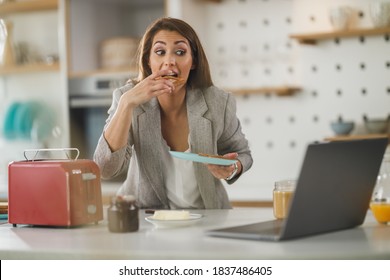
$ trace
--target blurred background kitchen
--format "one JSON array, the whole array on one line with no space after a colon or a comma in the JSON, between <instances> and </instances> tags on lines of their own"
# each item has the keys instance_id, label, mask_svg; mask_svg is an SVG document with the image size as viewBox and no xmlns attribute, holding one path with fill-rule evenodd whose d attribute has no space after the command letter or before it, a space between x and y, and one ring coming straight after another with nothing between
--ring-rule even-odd
<instances>
[{"instance_id":1,"label":"blurred background kitchen","mask_svg":"<svg viewBox=\"0 0 390 280\"><path fill-rule=\"evenodd\" d=\"M360 0L213 0L15 0L0 0L0 197L7 197L7 166L10 161L24 159L23 150L33 148L76 147L81 151L81 158L91 158L106 117L113 89L135 75L134 55L139 40L148 24L158 17L167 16L182 18L191 24L199 34L208 56L215 84L236 94L238 114L252 150L255 165L235 185L227 187L232 200L245 202L271 200L274 181L297 177L307 144L314 141L320 141L326 138L389 133L388 117L390 110L390 1ZM108 195L116 190L118 181L103 182L103 193ZM339 131L340 127L345 121L347 126L345 131ZM371 123L381 126L372 129Z\"/></svg>"}]
</instances>

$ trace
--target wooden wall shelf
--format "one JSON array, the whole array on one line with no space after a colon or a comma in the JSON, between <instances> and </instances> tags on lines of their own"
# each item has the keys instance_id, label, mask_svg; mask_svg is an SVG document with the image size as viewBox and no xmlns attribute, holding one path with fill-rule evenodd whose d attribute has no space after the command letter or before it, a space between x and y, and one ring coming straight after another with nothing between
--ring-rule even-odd
<instances>
[{"instance_id":1,"label":"wooden wall shelf","mask_svg":"<svg viewBox=\"0 0 390 280\"><path fill-rule=\"evenodd\" d=\"M60 65L59 63L55 63L53 64L32 64L18 65L7 67L0 67L0 75L23 74L26 73L42 72L49 71L59 71L60 69Z\"/></svg>"},{"instance_id":2,"label":"wooden wall shelf","mask_svg":"<svg viewBox=\"0 0 390 280\"><path fill-rule=\"evenodd\" d=\"M128 74L130 79L130 77L135 77L139 74L138 73L137 69L133 69L126 67L125 68L107 69L99 69L87 71L79 72L69 72L68 74L68 78L83 78L93 76L118 74L119 75Z\"/></svg>"},{"instance_id":3,"label":"wooden wall shelf","mask_svg":"<svg viewBox=\"0 0 390 280\"><path fill-rule=\"evenodd\" d=\"M372 36L379 35L390 34L390 27L385 28L377 28L357 29L341 31L319 32L313 33L295 34L291 34L289 37L292 39L296 39L299 43L304 44L316 44L318 40L325 40L337 38L353 37L366 36Z\"/></svg>"},{"instance_id":4,"label":"wooden wall shelf","mask_svg":"<svg viewBox=\"0 0 390 280\"><path fill-rule=\"evenodd\" d=\"M390 135L386 134L364 134L360 135L354 135L338 136L328 137L324 139L327 141L337 141L354 140L368 139L379 138L389 138L390 136Z\"/></svg>"},{"instance_id":5,"label":"wooden wall shelf","mask_svg":"<svg viewBox=\"0 0 390 280\"><path fill-rule=\"evenodd\" d=\"M240 88L232 89L234 88L226 89L226 90L235 94L236 95L244 95L265 94L274 94L278 96L290 96L301 90L302 89L298 87L288 86L282 86L280 87L268 87L250 88L244 89L246 88Z\"/></svg>"},{"instance_id":6,"label":"wooden wall shelf","mask_svg":"<svg viewBox=\"0 0 390 280\"><path fill-rule=\"evenodd\" d=\"M19 1L11 2L0 4L0 15L10 14L15 13L19 13L35 11L52 10L57 9L58 7L58 1L56 0L35 0L31 1Z\"/></svg>"}]
</instances>

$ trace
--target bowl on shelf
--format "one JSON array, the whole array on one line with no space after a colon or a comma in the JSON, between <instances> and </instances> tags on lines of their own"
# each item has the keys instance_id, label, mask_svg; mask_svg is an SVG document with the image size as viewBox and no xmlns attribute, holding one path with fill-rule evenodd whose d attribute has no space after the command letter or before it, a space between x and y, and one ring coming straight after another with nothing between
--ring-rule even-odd
<instances>
[{"instance_id":1,"label":"bowl on shelf","mask_svg":"<svg viewBox=\"0 0 390 280\"><path fill-rule=\"evenodd\" d=\"M374 118L370 119L366 117L364 117L364 124L366 128L369 133L376 134L387 133L388 129L389 122L389 118Z\"/></svg>"},{"instance_id":2,"label":"bowl on shelf","mask_svg":"<svg viewBox=\"0 0 390 280\"><path fill-rule=\"evenodd\" d=\"M339 30L344 30L349 29L350 26L353 18L354 12L353 8L352 8L348 6L336 6L338 7L333 7L329 8L328 13L330 22L334 30L338 31Z\"/></svg>"},{"instance_id":3,"label":"bowl on shelf","mask_svg":"<svg viewBox=\"0 0 390 280\"><path fill-rule=\"evenodd\" d=\"M382 28L390 26L390 1L382 1L380 2L376 2L370 3L369 9L370 11L370 15L373 25L378 28Z\"/></svg>"},{"instance_id":4,"label":"bowl on shelf","mask_svg":"<svg viewBox=\"0 0 390 280\"><path fill-rule=\"evenodd\" d=\"M340 119L336 121L331 123L331 128L336 135L348 135L351 133L355 126L355 123L352 121L344 121Z\"/></svg>"}]
</instances>

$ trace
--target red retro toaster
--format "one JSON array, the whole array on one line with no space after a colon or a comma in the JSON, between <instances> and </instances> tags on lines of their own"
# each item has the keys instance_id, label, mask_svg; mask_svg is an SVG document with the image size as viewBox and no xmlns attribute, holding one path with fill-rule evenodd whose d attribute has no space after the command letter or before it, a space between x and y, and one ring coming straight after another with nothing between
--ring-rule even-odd
<instances>
[{"instance_id":1,"label":"red retro toaster","mask_svg":"<svg viewBox=\"0 0 390 280\"><path fill-rule=\"evenodd\" d=\"M68 227L91 223L96 223L103 219L102 199L99 167L92 160L82 159L45 160L27 159L25 150L26 161L17 161L11 162L8 166L8 221L15 226L18 224L23 224L49 226L64 226Z\"/></svg>"}]
</instances>

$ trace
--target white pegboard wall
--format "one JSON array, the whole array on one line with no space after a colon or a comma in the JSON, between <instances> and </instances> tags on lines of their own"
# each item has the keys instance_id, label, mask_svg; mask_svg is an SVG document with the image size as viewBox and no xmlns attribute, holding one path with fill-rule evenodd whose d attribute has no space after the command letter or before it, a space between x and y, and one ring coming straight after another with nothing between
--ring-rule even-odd
<instances>
[{"instance_id":1,"label":"white pegboard wall","mask_svg":"<svg viewBox=\"0 0 390 280\"><path fill-rule=\"evenodd\" d=\"M211 4L206 12L208 20L207 49L216 84L221 84L225 87L235 88L244 86L251 87L280 85L281 80L289 84L294 82L294 70L292 65L287 65L293 63L292 44L284 34L288 34L291 28L291 1L223 1L220 5ZM280 33L271 32L280 29Z\"/></svg>"},{"instance_id":2,"label":"white pegboard wall","mask_svg":"<svg viewBox=\"0 0 390 280\"><path fill-rule=\"evenodd\" d=\"M323 0L319 1L301 0L226 0L217 4L202 2L203 7L196 10L203 15L192 15L190 22L195 28L199 26L211 67L215 84L225 88L245 88L267 86L296 85L304 89L297 94L289 97L278 97L274 95L253 95L245 97L237 97L238 113L245 133L249 140L254 160L253 168L238 181L239 186L259 186L259 193L247 195L249 197L271 198L273 182L285 178L295 178L298 174L307 144L333 135L329 124L340 116L356 122L356 128L353 133L366 133L362 121L363 115L370 117L387 117L390 112L390 42L388 36L355 37L321 41L316 45L301 45L288 37L293 33L331 31L332 27L328 17L328 9L335 6L348 5L356 10L355 26L363 28L373 27L368 10L370 0L342 1Z\"/></svg>"}]
</instances>

